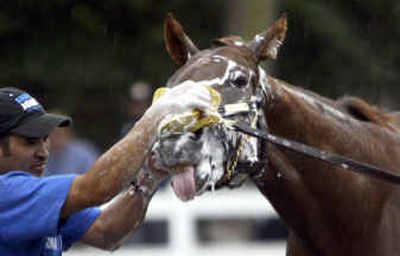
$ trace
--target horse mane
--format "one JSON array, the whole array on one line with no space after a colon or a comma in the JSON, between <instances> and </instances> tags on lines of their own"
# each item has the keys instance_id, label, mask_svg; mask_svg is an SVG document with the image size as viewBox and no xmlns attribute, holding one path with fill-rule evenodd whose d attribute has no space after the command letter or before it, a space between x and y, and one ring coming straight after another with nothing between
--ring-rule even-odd
<instances>
[{"instance_id":1,"label":"horse mane","mask_svg":"<svg viewBox=\"0 0 400 256\"><path fill-rule=\"evenodd\" d=\"M362 99L357 97L345 96L337 101L338 107L349 115L358 120L364 122L370 122L389 129L398 131L400 128L400 113L386 113L382 110L375 106L371 105Z\"/></svg>"},{"instance_id":2,"label":"horse mane","mask_svg":"<svg viewBox=\"0 0 400 256\"><path fill-rule=\"evenodd\" d=\"M400 111L394 111L396 112L392 112L387 115L389 115L391 119L393 124L397 127L400 127Z\"/></svg>"}]
</instances>

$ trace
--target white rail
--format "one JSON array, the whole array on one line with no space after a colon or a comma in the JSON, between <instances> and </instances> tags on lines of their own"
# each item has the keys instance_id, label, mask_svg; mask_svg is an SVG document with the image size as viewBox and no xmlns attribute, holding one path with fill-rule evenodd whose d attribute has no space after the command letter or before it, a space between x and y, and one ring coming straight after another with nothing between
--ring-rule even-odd
<instances>
[{"instance_id":1,"label":"white rail","mask_svg":"<svg viewBox=\"0 0 400 256\"><path fill-rule=\"evenodd\" d=\"M209 245L200 244L196 227L196 220L203 219L208 219L215 220L229 218L236 218L263 219L276 217L276 213L266 199L256 189L242 188L232 190L224 190L212 193L207 193L190 202L184 203L179 200L170 189L158 192L154 197L150 204L146 218L146 221L153 220L164 220L168 222L168 234L169 242L166 247L142 246L126 246L112 255L150 255L154 256L159 255L185 256L190 255L228 255L230 256L247 254L252 255L285 255L285 241L278 242L252 243L240 242L236 241L229 243L213 243ZM107 253L87 248L78 248L72 250L66 255L107 255Z\"/></svg>"}]
</instances>

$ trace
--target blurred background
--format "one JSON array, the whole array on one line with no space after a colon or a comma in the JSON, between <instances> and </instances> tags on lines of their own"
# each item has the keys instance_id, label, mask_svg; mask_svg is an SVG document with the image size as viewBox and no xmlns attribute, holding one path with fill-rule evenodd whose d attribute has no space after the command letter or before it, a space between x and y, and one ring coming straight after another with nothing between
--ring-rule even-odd
<instances>
[{"instance_id":1,"label":"blurred background","mask_svg":"<svg viewBox=\"0 0 400 256\"><path fill-rule=\"evenodd\" d=\"M51 0L0 1L0 86L15 86L28 90L42 102L47 109L56 109L71 115L75 120L74 131L62 132L68 138L58 143L57 151L71 139L87 156L81 163L90 165L90 160L105 150L123 135L134 123L148 105L154 89L164 84L175 68L164 49L163 40L163 20L167 12L172 12L183 25L186 31L200 48L207 48L211 39L228 34L238 34L247 39L264 30L283 12L287 13L289 21L288 34L277 61L264 64L271 75L334 99L343 95L357 95L388 110L400 109L400 75L397 71L400 64L400 2L393 0L332 0L328 1L316 0L301 1L297 0L210 0L194 1L172 0L167 1L155 0ZM249 185L234 191L225 191L205 196L187 204L176 201L167 185L151 203L146 223L134 237L125 243L122 250L114 255L156 255L157 251L162 255L185 255L198 252L202 254L202 248L207 248L207 254L240 255L242 251L253 254L284 255L285 230L266 200ZM79 246L67 255L99 255L99 251L90 251L87 247ZM53 159L60 164L75 156L68 155L65 159Z\"/></svg>"}]
</instances>

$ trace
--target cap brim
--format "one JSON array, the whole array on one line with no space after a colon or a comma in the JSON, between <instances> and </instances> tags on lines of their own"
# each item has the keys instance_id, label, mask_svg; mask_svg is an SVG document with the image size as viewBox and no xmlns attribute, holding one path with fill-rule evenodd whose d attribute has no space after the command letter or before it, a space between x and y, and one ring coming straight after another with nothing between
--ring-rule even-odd
<instances>
[{"instance_id":1,"label":"cap brim","mask_svg":"<svg viewBox=\"0 0 400 256\"><path fill-rule=\"evenodd\" d=\"M36 138L40 138L44 137L48 135L57 127L64 127L71 126L72 122L71 118L64 116L53 114L47 113L37 117L33 118L30 120L28 120L19 126L11 130L12 134L20 135L25 137Z\"/></svg>"}]
</instances>

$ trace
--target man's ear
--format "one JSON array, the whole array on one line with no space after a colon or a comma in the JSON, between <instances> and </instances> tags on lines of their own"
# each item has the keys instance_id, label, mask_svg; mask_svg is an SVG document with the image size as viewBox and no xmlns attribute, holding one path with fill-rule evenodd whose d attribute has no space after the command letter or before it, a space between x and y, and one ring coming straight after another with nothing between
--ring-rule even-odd
<instances>
[{"instance_id":1,"label":"man's ear","mask_svg":"<svg viewBox=\"0 0 400 256\"><path fill-rule=\"evenodd\" d=\"M11 154L9 142L9 136L4 136L0 137L0 156L2 157L9 156Z\"/></svg>"},{"instance_id":2,"label":"man's ear","mask_svg":"<svg viewBox=\"0 0 400 256\"><path fill-rule=\"evenodd\" d=\"M287 18L285 14L284 14L265 32L259 34L255 36L253 40L248 43L249 47L255 54L258 62L269 59L276 59L280 46L282 45L286 35L287 27Z\"/></svg>"}]
</instances>

